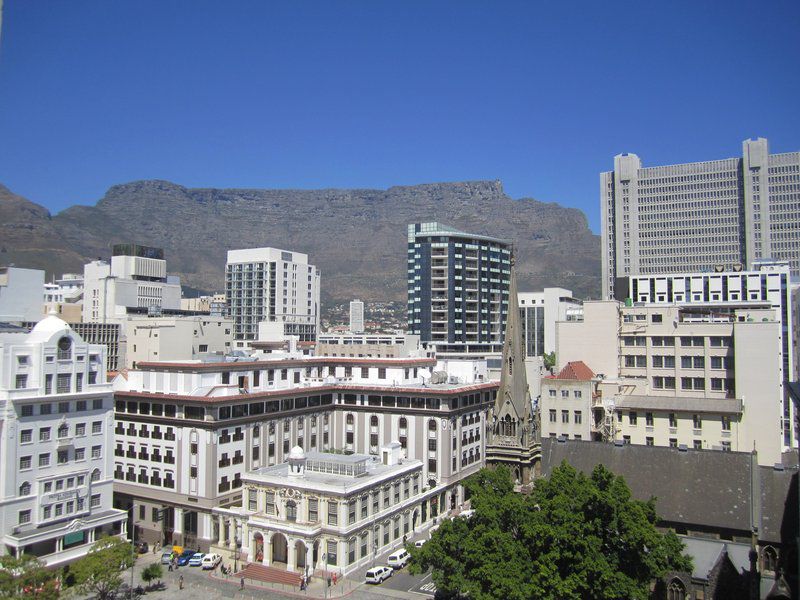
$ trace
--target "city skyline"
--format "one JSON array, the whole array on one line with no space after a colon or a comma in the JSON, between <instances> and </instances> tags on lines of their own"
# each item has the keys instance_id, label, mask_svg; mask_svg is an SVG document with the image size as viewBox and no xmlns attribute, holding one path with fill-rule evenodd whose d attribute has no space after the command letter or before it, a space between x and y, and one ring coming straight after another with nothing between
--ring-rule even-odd
<instances>
[{"instance_id":1,"label":"city skyline","mask_svg":"<svg viewBox=\"0 0 800 600\"><path fill-rule=\"evenodd\" d=\"M768 137L773 153L797 151L800 121L792 109L800 84L790 58L797 55L800 8L788 2L769 4L754 22L748 11L677 5L667 14L648 7L586 7L579 15L562 8L508 4L490 8L477 5L404 5L404 10L360 4L336 5L249 6L220 14L211 3L197 3L190 14L156 3L65 6L5 1L0 46L0 73L9 92L0 97L0 133L7 142L0 151L0 183L55 212L73 204L95 203L111 185L139 179L164 178L189 187L334 188L379 188L423 182L500 179L511 198L530 197L583 209L595 234L600 228L596 197L597 173L612 169L614 155L634 151L648 166L736 156L741 139ZM749 73L750 85L741 85L741 73Z\"/></svg>"}]
</instances>

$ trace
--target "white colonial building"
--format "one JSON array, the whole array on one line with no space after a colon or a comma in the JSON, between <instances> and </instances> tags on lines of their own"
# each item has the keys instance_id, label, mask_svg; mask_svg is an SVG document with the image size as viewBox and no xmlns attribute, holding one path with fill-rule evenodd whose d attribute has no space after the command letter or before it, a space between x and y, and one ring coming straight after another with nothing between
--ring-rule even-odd
<instances>
[{"instance_id":1,"label":"white colonial building","mask_svg":"<svg viewBox=\"0 0 800 600\"><path fill-rule=\"evenodd\" d=\"M291 447L300 446L306 453L331 452L379 456L381 447L398 441L406 459L420 461L420 485L428 488L438 508L426 508L430 515L459 505L464 499L460 481L484 465L486 416L499 384L484 380L485 368L461 369L447 365L448 374L437 371L435 358L356 358L265 355L259 359L139 363L136 370L128 371L127 390L116 391L116 428L115 469L117 499L120 507L138 506L136 525L144 539L208 548L223 538L231 545L237 536L229 530L231 525L214 517L214 509L243 506L246 473L285 463L291 457ZM235 518L232 526L240 531L247 519ZM152 518L165 510L165 522Z\"/></svg>"},{"instance_id":2,"label":"white colonial building","mask_svg":"<svg viewBox=\"0 0 800 600\"><path fill-rule=\"evenodd\" d=\"M49 565L57 565L83 556L94 541L104 534L125 534L127 513L112 508L113 496L113 418L112 391L105 374L105 346L86 344L61 318L51 315L39 322L31 332L0 332L0 470L0 533L3 537L0 553L33 554Z\"/></svg>"},{"instance_id":3,"label":"white colonial building","mask_svg":"<svg viewBox=\"0 0 800 600\"><path fill-rule=\"evenodd\" d=\"M226 550L232 543L241 542L251 562L267 565L281 565L298 572L328 569L346 574L375 560L376 556L401 545L421 528L431 526L441 508L439 494L436 489L426 487L423 477L422 461L405 459L403 450L397 441L382 447L379 455L359 454L346 455L313 451L306 453L299 446L292 449L286 463L261 468L244 475L245 501L240 509L215 509L220 525L216 548Z\"/></svg>"}]
</instances>

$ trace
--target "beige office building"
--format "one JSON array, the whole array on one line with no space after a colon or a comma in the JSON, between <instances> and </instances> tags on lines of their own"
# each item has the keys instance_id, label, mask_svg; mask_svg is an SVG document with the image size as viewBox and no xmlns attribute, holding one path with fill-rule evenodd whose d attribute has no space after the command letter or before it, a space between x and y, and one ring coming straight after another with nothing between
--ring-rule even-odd
<instances>
[{"instance_id":1,"label":"beige office building","mask_svg":"<svg viewBox=\"0 0 800 600\"><path fill-rule=\"evenodd\" d=\"M783 449L782 412L784 389L782 371L783 364L780 325L772 308L737 309L708 306L626 306L615 301L585 302L583 323L558 323L557 354L559 366L580 359L601 378L593 404L593 435L596 439L662 446L748 451L757 448L760 463L770 465L780 461Z\"/></svg>"}]
</instances>

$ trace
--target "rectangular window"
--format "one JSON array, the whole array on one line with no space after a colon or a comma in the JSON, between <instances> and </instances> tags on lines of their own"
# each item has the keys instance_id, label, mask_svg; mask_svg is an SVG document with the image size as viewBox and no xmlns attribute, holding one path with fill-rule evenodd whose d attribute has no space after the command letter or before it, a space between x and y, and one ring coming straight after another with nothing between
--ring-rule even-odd
<instances>
[{"instance_id":1,"label":"rectangular window","mask_svg":"<svg viewBox=\"0 0 800 600\"><path fill-rule=\"evenodd\" d=\"M338 564L337 559L337 549L338 543L337 541L329 540L327 543L327 564L334 566Z\"/></svg>"},{"instance_id":2,"label":"rectangular window","mask_svg":"<svg viewBox=\"0 0 800 600\"><path fill-rule=\"evenodd\" d=\"M629 422L631 426L636 426L637 424L637 414L635 411L631 411L630 413L629 411Z\"/></svg>"},{"instance_id":3,"label":"rectangular window","mask_svg":"<svg viewBox=\"0 0 800 600\"><path fill-rule=\"evenodd\" d=\"M15 389L25 389L27 386L27 374L17 374L15 378Z\"/></svg>"},{"instance_id":4,"label":"rectangular window","mask_svg":"<svg viewBox=\"0 0 800 600\"><path fill-rule=\"evenodd\" d=\"M41 453L43 454L39 454L39 458L38 460L39 466L40 468L49 466L50 464L50 454L48 453Z\"/></svg>"},{"instance_id":5,"label":"rectangular window","mask_svg":"<svg viewBox=\"0 0 800 600\"><path fill-rule=\"evenodd\" d=\"M694 414L693 417L693 428L697 430L701 429L702 427L702 419L699 414Z\"/></svg>"},{"instance_id":6,"label":"rectangular window","mask_svg":"<svg viewBox=\"0 0 800 600\"><path fill-rule=\"evenodd\" d=\"M677 421L675 413L670 413L669 416L669 427L672 428L677 428Z\"/></svg>"},{"instance_id":7,"label":"rectangular window","mask_svg":"<svg viewBox=\"0 0 800 600\"><path fill-rule=\"evenodd\" d=\"M85 436L85 430L86 424L84 423L78 423L80 424L76 424L75 435L79 437Z\"/></svg>"},{"instance_id":8,"label":"rectangular window","mask_svg":"<svg viewBox=\"0 0 800 600\"><path fill-rule=\"evenodd\" d=\"M31 467L31 456L22 456L21 458L20 456L20 461L19 466L20 470L30 469Z\"/></svg>"},{"instance_id":9,"label":"rectangular window","mask_svg":"<svg viewBox=\"0 0 800 600\"><path fill-rule=\"evenodd\" d=\"M265 492L265 510L266 514L271 515L275 515L275 496L274 492Z\"/></svg>"},{"instance_id":10,"label":"rectangular window","mask_svg":"<svg viewBox=\"0 0 800 600\"><path fill-rule=\"evenodd\" d=\"M101 446L97 445L98 446L93 446L91 450L91 455L92 459L97 459L101 457Z\"/></svg>"},{"instance_id":11,"label":"rectangular window","mask_svg":"<svg viewBox=\"0 0 800 600\"><path fill-rule=\"evenodd\" d=\"M31 510L21 510L18 514L18 524L23 525L21 524L26 524L31 522Z\"/></svg>"},{"instance_id":12,"label":"rectangular window","mask_svg":"<svg viewBox=\"0 0 800 600\"><path fill-rule=\"evenodd\" d=\"M649 446L654 446L654 438L649 436L647 437L646 438L646 445Z\"/></svg>"},{"instance_id":13,"label":"rectangular window","mask_svg":"<svg viewBox=\"0 0 800 600\"><path fill-rule=\"evenodd\" d=\"M577 424L581 424L582 422L582 415L581 411L574 411L574 423Z\"/></svg>"},{"instance_id":14,"label":"rectangular window","mask_svg":"<svg viewBox=\"0 0 800 600\"><path fill-rule=\"evenodd\" d=\"M98 421L92 423L92 434L98 434L102 432L102 422Z\"/></svg>"},{"instance_id":15,"label":"rectangular window","mask_svg":"<svg viewBox=\"0 0 800 600\"><path fill-rule=\"evenodd\" d=\"M33 430L31 429L25 429L27 430L22 430L20 433L20 443L28 443L32 442L32 434Z\"/></svg>"},{"instance_id":16,"label":"rectangular window","mask_svg":"<svg viewBox=\"0 0 800 600\"><path fill-rule=\"evenodd\" d=\"M561 414L562 418L562 423L569 423L569 411L567 410L562 410Z\"/></svg>"},{"instance_id":17,"label":"rectangular window","mask_svg":"<svg viewBox=\"0 0 800 600\"><path fill-rule=\"evenodd\" d=\"M332 525L334 526L338 525L338 503L330 499L327 504L328 512L328 525Z\"/></svg>"},{"instance_id":18,"label":"rectangular window","mask_svg":"<svg viewBox=\"0 0 800 600\"><path fill-rule=\"evenodd\" d=\"M731 420L729 416L722 415L721 419L722 427L722 431L730 431L731 427Z\"/></svg>"},{"instance_id":19,"label":"rectangular window","mask_svg":"<svg viewBox=\"0 0 800 600\"><path fill-rule=\"evenodd\" d=\"M646 426L652 427L654 424L653 412L647 412L646 415Z\"/></svg>"},{"instance_id":20,"label":"rectangular window","mask_svg":"<svg viewBox=\"0 0 800 600\"><path fill-rule=\"evenodd\" d=\"M318 520L318 499L308 499L308 518L309 522L314 523Z\"/></svg>"},{"instance_id":21,"label":"rectangular window","mask_svg":"<svg viewBox=\"0 0 800 600\"><path fill-rule=\"evenodd\" d=\"M51 436L51 432L49 427L43 427L45 428L40 428L39 433L39 440L40 442L44 442L49 441Z\"/></svg>"},{"instance_id":22,"label":"rectangular window","mask_svg":"<svg viewBox=\"0 0 800 600\"><path fill-rule=\"evenodd\" d=\"M76 448L75 453L75 460L77 461L84 460L85 456L85 449L83 448Z\"/></svg>"},{"instance_id":23,"label":"rectangular window","mask_svg":"<svg viewBox=\"0 0 800 600\"><path fill-rule=\"evenodd\" d=\"M101 496L100 494L96 494L91 496L90 503L90 507L92 508L96 508L100 506L101 502Z\"/></svg>"},{"instance_id":24,"label":"rectangular window","mask_svg":"<svg viewBox=\"0 0 800 600\"><path fill-rule=\"evenodd\" d=\"M556 423L557 419L557 411L554 409L550 409L549 412L549 418L551 423Z\"/></svg>"},{"instance_id":25,"label":"rectangular window","mask_svg":"<svg viewBox=\"0 0 800 600\"><path fill-rule=\"evenodd\" d=\"M71 390L71 374L67 374L59 373L57 376L57 383L56 392L60 394L63 393L69 393Z\"/></svg>"}]
</instances>

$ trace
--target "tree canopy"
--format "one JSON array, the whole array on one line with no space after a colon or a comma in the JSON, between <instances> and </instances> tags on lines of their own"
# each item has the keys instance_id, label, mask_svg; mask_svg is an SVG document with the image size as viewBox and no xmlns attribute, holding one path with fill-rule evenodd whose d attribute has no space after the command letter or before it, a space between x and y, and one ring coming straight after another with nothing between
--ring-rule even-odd
<instances>
[{"instance_id":1,"label":"tree canopy","mask_svg":"<svg viewBox=\"0 0 800 600\"><path fill-rule=\"evenodd\" d=\"M470 518L446 519L423 547L411 549L413 573L433 569L432 579L440 592L446 595L464 594L475 600L506 598L510 600L543 599L648 599L651 581L671 570L691 572L691 558L683 554L683 544L673 532L661 533L656 528L656 502L635 500L623 478L615 475L600 464L589 477L563 462L549 477L538 480L532 492L526 495L514 492L510 472L504 467L484 469L464 481L475 512Z\"/></svg>"},{"instance_id":2,"label":"tree canopy","mask_svg":"<svg viewBox=\"0 0 800 600\"><path fill-rule=\"evenodd\" d=\"M123 571L131 566L136 560L136 556L129 542L115 536L110 536L99 539L87 554L71 566L71 571L75 578L76 589L85 594L95 595L102 600L111 597L122 585L123 581L122 577Z\"/></svg>"},{"instance_id":3,"label":"tree canopy","mask_svg":"<svg viewBox=\"0 0 800 600\"><path fill-rule=\"evenodd\" d=\"M57 577L58 573L47 569L44 564L34 556L22 555L19 559L12 555L0 556L0 598L16 598L20 599L35 598L42 600L58 599L60 591L60 584Z\"/></svg>"}]
</instances>

